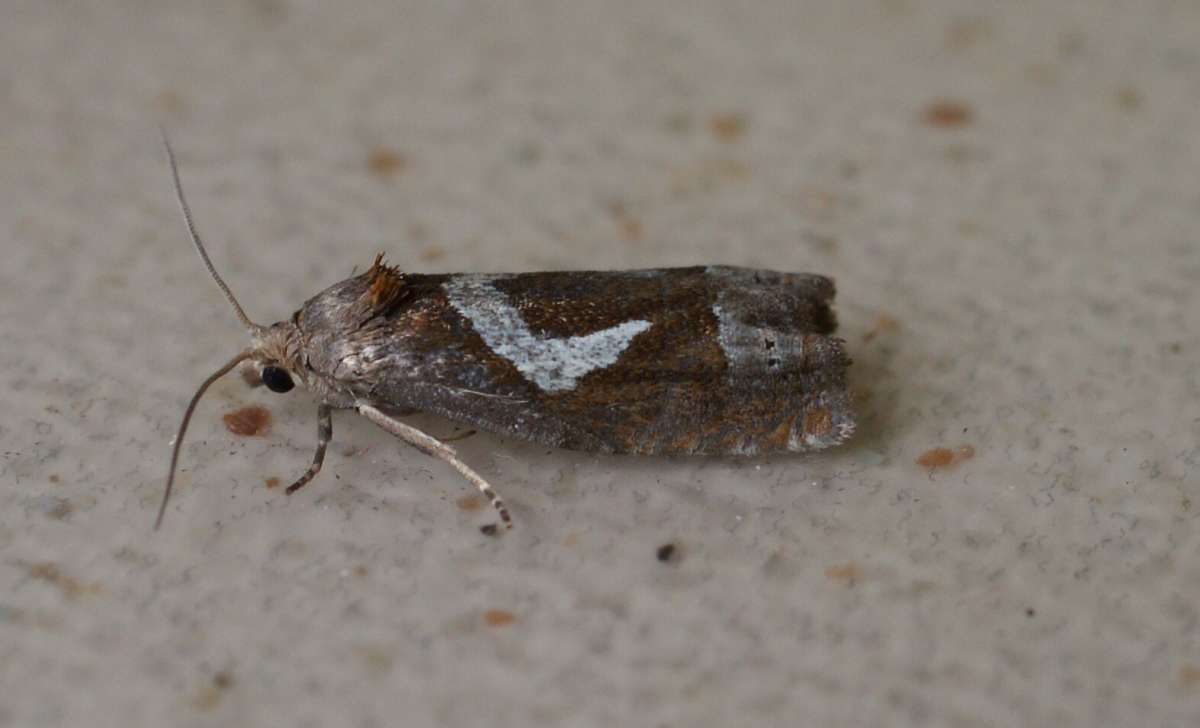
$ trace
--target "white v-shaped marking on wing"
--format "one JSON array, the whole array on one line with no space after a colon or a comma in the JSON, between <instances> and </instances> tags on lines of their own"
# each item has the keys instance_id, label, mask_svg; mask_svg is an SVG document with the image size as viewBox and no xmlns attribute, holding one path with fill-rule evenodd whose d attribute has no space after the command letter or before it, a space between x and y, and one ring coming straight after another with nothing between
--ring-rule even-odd
<instances>
[{"instance_id":1,"label":"white v-shaped marking on wing","mask_svg":"<svg viewBox=\"0 0 1200 728\"><path fill-rule=\"evenodd\" d=\"M610 366L620 357L636 335L650 328L651 322L644 320L631 320L603 330L580 336L553 338L535 335L529 328L520 313L492 283L499 275L460 275L442 284L451 305L472 324L475 330L493 352L511 362L521 374L544 391L553 392L573 389L579 379L592 371Z\"/></svg>"}]
</instances>

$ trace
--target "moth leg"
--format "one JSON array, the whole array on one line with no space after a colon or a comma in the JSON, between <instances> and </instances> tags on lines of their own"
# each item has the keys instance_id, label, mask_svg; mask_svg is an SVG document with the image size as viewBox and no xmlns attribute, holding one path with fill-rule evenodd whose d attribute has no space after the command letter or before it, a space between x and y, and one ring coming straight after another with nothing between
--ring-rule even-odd
<instances>
[{"instance_id":1,"label":"moth leg","mask_svg":"<svg viewBox=\"0 0 1200 728\"><path fill-rule=\"evenodd\" d=\"M507 508L491 486L480 475L459 459L455 450L451 447L422 431L397 420L370 405L357 405L358 412L379 426L425 453L438 458L453 466L464 478L477 487L483 496L487 498L500 517L506 528L512 528L512 520Z\"/></svg>"},{"instance_id":2,"label":"moth leg","mask_svg":"<svg viewBox=\"0 0 1200 728\"><path fill-rule=\"evenodd\" d=\"M286 494L290 495L305 485L315 477L322 468L327 446L332 436L332 424L331 415L332 409L329 405L321 404L318 409L318 443L312 464L305 473L296 481L287 487Z\"/></svg>"}]
</instances>

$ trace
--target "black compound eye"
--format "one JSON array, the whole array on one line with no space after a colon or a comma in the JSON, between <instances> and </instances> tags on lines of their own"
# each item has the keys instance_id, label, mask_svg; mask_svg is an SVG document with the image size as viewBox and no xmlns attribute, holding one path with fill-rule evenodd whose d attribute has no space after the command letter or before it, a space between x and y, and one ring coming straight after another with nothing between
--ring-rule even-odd
<instances>
[{"instance_id":1,"label":"black compound eye","mask_svg":"<svg viewBox=\"0 0 1200 728\"><path fill-rule=\"evenodd\" d=\"M261 376L263 384L272 391L278 393L285 393L293 389L294 383L288 371L284 368L273 366L267 366L262 369Z\"/></svg>"}]
</instances>

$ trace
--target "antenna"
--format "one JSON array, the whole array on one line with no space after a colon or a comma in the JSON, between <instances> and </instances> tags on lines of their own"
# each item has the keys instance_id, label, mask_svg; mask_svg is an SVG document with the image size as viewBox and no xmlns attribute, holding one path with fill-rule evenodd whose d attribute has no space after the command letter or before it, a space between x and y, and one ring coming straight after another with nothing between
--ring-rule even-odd
<instances>
[{"instance_id":1,"label":"antenna","mask_svg":"<svg viewBox=\"0 0 1200 728\"><path fill-rule=\"evenodd\" d=\"M240 353L212 374L202 383L193 396L186 409L174 443L166 486L155 523L154 529L158 530L162 522L171 493L179 456L183 440L192 415L199 401L209 386L230 371L240 363L253 355L253 350L247 350Z\"/></svg>"},{"instance_id":2,"label":"antenna","mask_svg":"<svg viewBox=\"0 0 1200 728\"><path fill-rule=\"evenodd\" d=\"M196 250L210 274L220 288L241 322L252 334L258 333L262 328L248 319L244 311L225 282L217 272L210 259L199 236L189 207L186 201L179 174L176 158L165 129L161 125L159 129L169 162L178 203L182 213L190 237Z\"/></svg>"}]
</instances>

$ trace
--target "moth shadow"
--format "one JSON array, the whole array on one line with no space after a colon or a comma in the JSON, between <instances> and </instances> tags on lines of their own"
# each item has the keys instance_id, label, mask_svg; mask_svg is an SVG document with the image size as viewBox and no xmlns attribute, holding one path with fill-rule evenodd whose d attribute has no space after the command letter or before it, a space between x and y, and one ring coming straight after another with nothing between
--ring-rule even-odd
<instances>
[{"instance_id":1,"label":"moth shadow","mask_svg":"<svg viewBox=\"0 0 1200 728\"><path fill-rule=\"evenodd\" d=\"M849 370L849 388L856 412L857 424L855 435L844 446L851 452L861 449L882 450L887 448L887 437L894 429L901 392L897 374L892 364L896 353L892 346L864 343L860 350L853 353L853 362Z\"/></svg>"}]
</instances>

